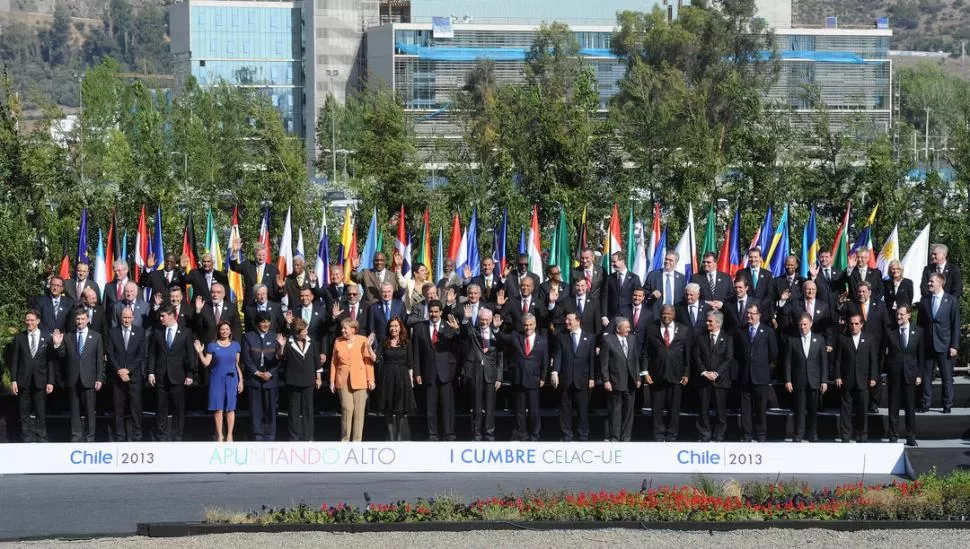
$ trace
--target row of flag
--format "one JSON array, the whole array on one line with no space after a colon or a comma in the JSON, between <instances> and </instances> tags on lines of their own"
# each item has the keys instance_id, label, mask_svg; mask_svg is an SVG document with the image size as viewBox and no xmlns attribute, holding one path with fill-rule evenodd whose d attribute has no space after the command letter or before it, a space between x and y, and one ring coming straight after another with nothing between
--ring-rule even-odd
<instances>
[{"instance_id":1,"label":"row of flag","mask_svg":"<svg viewBox=\"0 0 970 549\"><path fill-rule=\"evenodd\" d=\"M396 214L397 228L393 248L403 259L402 274L410 278L413 264L423 263L436 280L442 279L445 259L453 261L460 276L467 266L475 277L479 274L480 262L477 209L473 209L468 225L462 228L459 214L454 214L448 248L443 247L443 230L439 227L435 247L427 208L424 212L416 257L412 252L412 235L407 229L404 206ZM624 252L628 268L643 280L649 271L661 269L667 252L667 227L661 224L660 204L654 204L652 223L649 228L630 211L623 236L618 206L614 205L601 249L604 271L612 272L611 255ZM748 264L748 256L740 246L740 213L737 208L718 251L714 207L709 208L703 241L697 246L693 207L689 206L686 226L674 249L679 257L675 268L689 279L699 268L698 255L719 251L718 269L732 276ZM569 225L564 209L560 211L547 258L542 251L538 206L533 207L528 231L521 229L518 254L528 256L528 270L542 277L544 261L561 267L563 281L569 283L572 268L577 266L581 251L589 246L584 208L573 248L570 244ZM856 241L849 245L848 234L851 206L847 207L832 244L833 266L844 270L859 250L869 250L869 267L880 269L887 277L888 263L899 259L898 226L894 228L877 255L873 248L873 228L879 204L875 205ZM376 252L384 250L384 232L374 209L362 249L358 254L357 235L352 211L347 208L334 263L340 267L348 281L357 268L373 268ZM789 209L786 205L776 227L770 205L748 248L761 248L765 266L776 277L784 273L784 260L791 254ZM207 212L206 229L202 250L211 255L215 265L227 271L232 298L243 294L241 275L229 269L234 243L240 239L238 208L234 208L228 243L220 244L211 209ZM164 262L161 209L157 209L151 233L144 206L139 216L134 253L134 280L149 270L149 257L153 256L156 268ZM106 238L99 228L92 278L103 288L114 279L113 260L127 257L127 230L123 236L113 213ZM283 277L292 272L294 257L305 257L303 230L298 228L294 249L291 210L287 210L277 257L277 267ZM821 248L816 227L816 213L813 207L802 232L801 275L807 277L809 265L816 265ZM925 264L929 245L929 228L927 224L902 260L906 273L919 272ZM329 280L331 264L326 212L324 207L314 268L321 280ZM201 257L197 248L191 212L186 217L180 248L187 272L197 268ZM508 209L494 232L493 258L500 273L507 268ZM81 214L77 262L89 264L87 237L87 209ZM262 215L258 240L272 258L269 209ZM70 278L70 261L66 244L59 275Z\"/></svg>"}]
</instances>

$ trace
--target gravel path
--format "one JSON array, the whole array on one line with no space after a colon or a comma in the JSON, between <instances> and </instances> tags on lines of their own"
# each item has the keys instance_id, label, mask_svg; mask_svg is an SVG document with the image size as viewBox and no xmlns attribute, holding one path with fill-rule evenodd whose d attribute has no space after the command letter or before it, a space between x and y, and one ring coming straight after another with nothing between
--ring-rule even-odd
<instances>
[{"instance_id":1,"label":"gravel path","mask_svg":"<svg viewBox=\"0 0 970 549\"><path fill-rule=\"evenodd\" d=\"M49 540L0 544L0 549L50 547L54 545L74 549L214 549L228 547L235 549L284 547L288 549L330 547L345 549L373 549L377 547L397 547L491 549L498 547L648 547L656 543L660 547L679 547L723 549L730 548L782 547L786 548L810 546L814 548L852 549L899 547L914 549L925 547L941 548L966 547L970 532L963 530L878 530L850 533L834 532L822 529L713 532L638 531L613 529L596 531L479 531L460 533L373 533L353 534L335 533L225 534L183 538L155 539L136 537L77 541Z\"/></svg>"}]
</instances>

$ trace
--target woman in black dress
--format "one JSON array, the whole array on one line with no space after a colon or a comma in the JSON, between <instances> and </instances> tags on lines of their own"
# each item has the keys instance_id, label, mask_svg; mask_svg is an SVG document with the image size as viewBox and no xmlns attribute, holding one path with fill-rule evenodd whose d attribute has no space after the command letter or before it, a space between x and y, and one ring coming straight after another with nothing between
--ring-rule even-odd
<instances>
[{"instance_id":1,"label":"woman in black dress","mask_svg":"<svg viewBox=\"0 0 970 549\"><path fill-rule=\"evenodd\" d=\"M379 392L379 411L384 414L389 440L410 441L410 433L408 415L414 414L416 407L413 389L412 352L404 322L400 317L394 317L389 322L387 329L388 336L379 349L379 380L377 384Z\"/></svg>"}]
</instances>

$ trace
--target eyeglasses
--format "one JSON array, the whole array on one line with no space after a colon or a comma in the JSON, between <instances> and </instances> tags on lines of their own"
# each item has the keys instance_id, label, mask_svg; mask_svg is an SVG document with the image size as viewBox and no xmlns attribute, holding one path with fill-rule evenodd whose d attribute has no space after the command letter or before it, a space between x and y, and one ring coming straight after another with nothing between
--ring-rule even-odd
<instances>
[{"instance_id":1,"label":"eyeglasses","mask_svg":"<svg viewBox=\"0 0 970 549\"><path fill-rule=\"evenodd\" d=\"M354 296L358 296L359 294L359 292L348 292L347 295L352 297Z\"/></svg>"}]
</instances>

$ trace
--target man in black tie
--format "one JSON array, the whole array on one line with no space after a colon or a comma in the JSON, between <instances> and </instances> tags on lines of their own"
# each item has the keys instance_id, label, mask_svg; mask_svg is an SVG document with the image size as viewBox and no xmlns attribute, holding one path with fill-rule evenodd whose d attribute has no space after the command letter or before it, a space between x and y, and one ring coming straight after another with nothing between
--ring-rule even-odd
<instances>
[{"instance_id":1,"label":"man in black tie","mask_svg":"<svg viewBox=\"0 0 970 549\"><path fill-rule=\"evenodd\" d=\"M493 319L492 310L482 307L474 321L470 305L465 303L461 329L461 335L466 347L462 371L462 376L471 393L472 411L472 428L473 440L478 441L484 440L495 441L495 420L494 416L497 392L502 385L504 366L504 355L496 343L497 329L492 325Z\"/></svg>"},{"instance_id":2,"label":"man in black tie","mask_svg":"<svg viewBox=\"0 0 970 549\"><path fill-rule=\"evenodd\" d=\"M857 251L856 256L856 266L844 275L846 280L844 285L848 287L850 298L857 298L859 285L862 281L868 283L872 295L879 299L884 295L883 278L881 271L877 268L869 268L868 261L870 253L868 249L862 248Z\"/></svg>"},{"instance_id":3,"label":"man in black tie","mask_svg":"<svg viewBox=\"0 0 970 549\"><path fill-rule=\"evenodd\" d=\"M457 376L456 365L456 331L442 321L442 305L440 301L435 300L428 303L429 320L416 325L413 330L415 358L418 366L418 372L414 379L415 385L424 387L426 396L426 423L429 441L439 440L439 434L445 440L455 440L454 423L455 415L453 382Z\"/></svg>"},{"instance_id":4,"label":"man in black tie","mask_svg":"<svg viewBox=\"0 0 970 549\"><path fill-rule=\"evenodd\" d=\"M523 294L521 290L522 282L527 279L532 281L532 286L533 292L542 283L537 274L529 272L529 259L527 255L518 255L516 262L516 271L508 275L505 281L504 290L504 295L507 300L515 301L521 298ZM439 294L446 288L439 281Z\"/></svg>"},{"instance_id":5,"label":"man in black tie","mask_svg":"<svg viewBox=\"0 0 970 549\"><path fill-rule=\"evenodd\" d=\"M616 332L604 335L599 350L599 367L604 389L607 393L609 438L611 442L623 441L628 443L632 437L635 396L635 391L641 387L641 373L645 368L646 361L641 359L641 350L636 345L637 340L630 332L630 321L623 317L617 317L612 321Z\"/></svg>"},{"instance_id":6,"label":"man in black tie","mask_svg":"<svg viewBox=\"0 0 970 549\"><path fill-rule=\"evenodd\" d=\"M221 270L217 269L213 261L212 255L208 253L203 253L200 258L199 268L191 270L186 277L186 284L192 288L192 296L197 297L201 296L204 300L208 301L212 299L211 291L214 285L219 284L224 287L228 287L229 283L227 274Z\"/></svg>"},{"instance_id":7,"label":"man in black tie","mask_svg":"<svg viewBox=\"0 0 970 549\"><path fill-rule=\"evenodd\" d=\"M685 290L685 301L676 307L676 322L685 325L688 329L691 340L696 335L702 334L706 328L706 316L708 312L712 310L708 304L700 300L700 288L699 284L693 282L686 285Z\"/></svg>"},{"instance_id":8,"label":"man in black tie","mask_svg":"<svg viewBox=\"0 0 970 549\"><path fill-rule=\"evenodd\" d=\"M544 386L550 362L547 339L536 332L537 318L530 313L523 316L523 333L496 334L509 363L510 379L515 398L516 432L522 441L535 441L539 440L541 426L539 412L539 391ZM496 316L493 322L498 328L502 325L502 316Z\"/></svg>"},{"instance_id":9,"label":"man in black tie","mask_svg":"<svg viewBox=\"0 0 970 549\"><path fill-rule=\"evenodd\" d=\"M148 358L147 347L147 334L145 329L133 325L134 311L126 308L120 312L120 325L110 330L107 336L106 375L111 381L114 422L114 441L142 441L142 392L145 370Z\"/></svg>"},{"instance_id":10,"label":"man in black tie","mask_svg":"<svg viewBox=\"0 0 970 549\"><path fill-rule=\"evenodd\" d=\"M723 328L732 338L738 336L743 328L747 321L747 307L754 305L758 305L760 310L761 302L758 300L748 295L750 284L748 279L743 275L734 280L735 297L729 298L722 310L725 316Z\"/></svg>"},{"instance_id":11,"label":"man in black tie","mask_svg":"<svg viewBox=\"0 0 970 549\"><path fill-rule=\"evenodd\" d=\"M654 440L658 442L675 442L679 432L680 407L683 388L688 384L690 362L692 333L689 327L675 321L675 308L671 305L664 305L661 310L660 319L647 334L647 348L643 371L639 374L644 377L648 385L651 399L654 430ZM668 416L666 422L663 417L666 409Z\"/></svg>"},{"instance_id":12,"label":"man in black tie","mask_svg":"<svg viewBox=\"0 0 970 549\"><path fill-rule=\"evenodd\" d=\"M889 334L885 371L887 375L889 399L888 433L890 442L897 442L899 437L898 424L898 417L901 404L905 412L905 429L906 445L917 446L915 434L916 412L917 402L921 395L917 393L920 389L925 368L924 355L924 342L922 330L910 323L910 305L899 304L896 309L897 330L895 335Z\"/></svg>"},{"instance_id":13,"label":"man in black tie","mask_svg":"<svg viewBox=\"0 0 970 549\"><path fill-rule=\"evenodd\" d=\"M482 301L493 306L497 303L498 290L502 289L504 282L499 275L494 272L495 264L494 260L490 257L486 257L481 260L480 274L465 281L465 288L467 296L467 289L469 284L476 284L482 289Z\"/></svg>"},{"instance_id":14,"label":"man in black tie","mask_svg":"<svg viewBox=\"0 0 970 549\"><path fill-rule=\"evenodd\" d=\"M278 297L277 301L281 302L285 298L288 309L294 309L300 301L300 291L303 289L311 289L316 281L314 276L312 279L306 270L306 261L304 257L300 256L293 257L293 271L284 278L278 277L276 281L276 294Z\"/></svg>"},{"instance_id":15,"label":"man in black tie","mask_svg":"<svg viewBox=\"0 0 970 549\"><path fill-rule=\"evenodd\" d=\"M595 253L593 249L589 248L584 248L581 253L580 260L580 267L574 270L572 274L572 280L584 279L587 283L587 293L592 296L598 299L602 293L602 289L605 278L602 267L595 264Z\"/></svg>"},{"instance_id":16,"label":"man in black tie","mask_svg":"<svg viewBox=\"0 0 970 549\"><path fill-rule=\"evenodd\" d=\"M89 287L84 290L81 295L78 306L83 308L88 312L89 322L88 327L98 333L103 334L107 333L110 323L105 314L103 307L98 304L98 300L95 289ZM74 326L69 326L71 332L74 330Z\"/></svg>"},{"instance_id":17,"label":"man in black tie","mask_svg":"<svg viewBox=\"0 0 970 549\"><path fill-rule=\"evenodd\" d=\"M546 321L548 310L545 304L534 295L535 284L532 278L523 278L519 288L520 294L518 298L506 300L501 316L509 321L513 330L521 334L525 332L524 321L526 315L530 314L537 318L537 330L543 334L547 331L548 325Z\"/></svg>"},{"instance_id":18,"label":"man in black tie","mask_svg":"<svg viewBox=\"0 0 970 549\"><path fill-rule=\"evenodd\" d=\"M438 287L429 281L424 283L421 290L423 298L422 301L414 303L411 311L407 319L407 325L410 330L413 326L421 322L428 320L428 309L427 304L438 299Z\"/></svg>"},{"instance_id":19,"label":"man in black tie","mask_svg":"<svg viewBox=\"0 0 970 549\"><path fill-rule=\"evenodd\" d=\"M574 406L577 414L576 433L580 442L588 441L589 433L588 413L590 392L594 386L594 373L596 354L596 343L595 336L583 330L580 319L577 312L569 312L565 314L566 331L558 335L553 352L553 364L551 381L553 388L559 390L560 399L559 418L564 442L572 441L574 436L572 411ZM576 286L581 286L585 289L586 281L584 277L576 280Z\"/></svg>"},{"instance_id":20,"label":"man in black tie","mask_svg":"<svg viewBox=\"0 0 970 549\"><path fill-rule=\"evenodd\" d=\"M881 365L884 355L882 340L886 332L891 329L892 322L884 304L879 298L882 294L873 294L869 283L864 281L856 281L856 301L846 302L843 306L843 312L846 319L853 314L857 314L861 317L863 324L863 333L868 336L875 349ZM867 409L871 413L879 413L878 405L881 395L881 380L877 379L877 384L868 391L869 400Z\"/></svg>"},{"instance_id":21,"label":"man in black tie","mask_svg":"<svg viewBox=\"0 0 970 549\"><path fill-rule=\"evenodd\" d=\"M255 260L243 260L241 252L241 242L238 238L232 242L232 251L229 258L230 270L239 273L243 276L244 292L244 303L248 304L253 300L252 290L258 283L268 286L275 283L279 274L277 267L267 261L268 253L265 246L260 243L255 246L254 252ZM279 302L271 294L270 299Z\"/></svg>"},{"instance_id":22,"label":"man in black tie","mask_svg":"<svg viewBox=\"0 0 970 549\"><path fill-rule=\"evenodd\" d=\"M90 268L87 263L78 263L75 269L75 278L65 281L64 288L64 293L69 297L76 302L79 301L85 289L90 288L94 290L96 296L100 297L100 289L98 284L89 278Z\"/></svg>"},{"instance_id":23,"label":"man in black tie","mask_svg":"<svg viewBox=\"0 0 970 549\"><path fill-rule=\"evenodd\" d=\"M806 407L807 409L807 438L809 442L817 442L817 414L819 398L828 390L827 382L829 378L828 359L825 339L812 331L812 317L804 312L798 321L799 336L789 338L784 363L784 371L785 387L788 392L793 394L793 405L794 421L793 442L800 442L806 436Z\"/></svg>"},{"instance_id":24,"label":"man in black tie","mask_svg":"<svg viewBox=\"0 0 970 549\"><path fill-rule=\"evenodd\" d=\"M716 310L720 311L727 300L734 296L733 282L727 274L717 270L717 256L712 252L708 252L703 255L702 262L702 271L695 274L692 280L698 283L700 287L700 299Z\"/></svg>"},{"instance_id":25,"label":"man in black tie","mask_svg":"<svg viewBox=\"0 0 970 549\"><path fill-rule=\"evenodd\" d=\"M163 305L159 310L159 328L154 331L149 342L148 383L156 389L157 405L156 418L160 441L181 441L184 433L185 403L184 388L192 385L197 374L197 356L193 344L194 340L191 333L188 329L178 327L174 312L169 305ZM174 425L170 427L169 416L169 404L173 408L172 412Z\"/></svg>"},{"instance_id":26,"label":"man in black tie","mask_svg":"<svg viewBox=\"0 0 970 549\"><path fill-rule=\"evenodd\" d=\"M13 344L11 363L11 393L18 397L19 419L23 442L47 442L46 417L46 408L47 396L53 392L55 383L56 355L52 345L52 335L40 329L40 313L35 310L30 310L25 315L25 330L17 335Z\"/></svg>"},{"instance_id":27,"label":"man in black tie","mask_svg":"<svg viewBox=\"0 0 970 549\"><path fill-rule=\"evenodd\" d=\"M944 292L945 276L939 273L932 273L929 277L928 285L929 293L921 299L918 319L925 339L924 346L927 357L923 378L922 410L927 411L931 405L933 370L939 369L942 384L943 409L941 413L947 414L951 413L954 396L953 381L953 362L957 356L960 340L960 320L959 305L956 298Z\"/></svg>"},{"instance_id":28,"label":"man in black tie","mask_svg":"<svg viewBox=\"0 0 970 549\"><path fill-rule=\"evenodd\" d=\"M65 340L60 331L53 334L53 343L59 357L63 360L65 371L64 381L69 397L71 433L71 442L94 442L96 426L95 392L100 390L104 379L104 348L100 334L88 329L88 320L87 311L83 308L75 310L74 317L77 331ZM85 422L82 427L82 405L84 409Z\"/></svg>"},{"instance_id":29,"label":"man in black tie","mask_svg":"<svg viewBox=\"0 0 970 549\"><path fill-rule=\"evenodd\" d=\"M698 379L700 402L698 420L699 442L722 442L727 426L727 397L731 384L731 371L733 360L733 341L722 329L724 316L721 312L712 310L706 314L706 330L694 341L692 364ZM710 408L713 400L715 411L715 421L712 429L710 418Z\"/></svg>"},{"instance_id":30,"label":"man in black tie","mask_svg":"<svg viewBox=\"0 0 970 549\"><path fill-rule=\"evenodd\" d=\"M646 305L646 290L642 287L633 289L632 302L629 310L624 312L624 317L631 321L631 332L637 339L638 348L643 348L648 329L654 325L654 316L651 308Z\"/></svg>"},{"instance_id":31,"label":"man in black tie","mask_svg":"<svg viewBox=\"0 0 970 549\"><path fill-rule=\"evenodd\" d=\"M959 266L955 263L947 261L948 251L947 245L939 244L933 244L931 248L931 263L924 268L921 277L920 289L923 296L927 295L931 293L929 286L929 276L934 272L941 274L944 278L943 292L952 296L958 300L962 296L963 286Z\"/></svg>"},{"instance_id":32,"label":"man in black tie","mask_svg":"<svg viewBox=\"0 0 970 549\"><path fill-rule=\"evenodd\" d=\"M862 332L863 321L860 314L853 314L847 319L849 334L841 336L839 345L838 362L836 366L836 385L841 391L841 405L839 423L840 436L843 443L849 442L853 435L858 442L866 442L868 438L867 415L868 389L875 387L879 372L879 359L876 346L872 340Z\"/></svg>"},{"instance_id":33,"label":"man in black tie","mask_svg":"<svg viewBox=\"0 0 970 549\"><path fill-rule=\"evenodd\" d=\"M802 289L803 279L798 272L798 259L793 255L789 255L785 260L784 266L785 272L773 280L773 299L776 303L777 309L781 309L784 303L790 300L799 300L803 298Z\"/></svg>"},{"instance_id":34,"label":"man in black tie","mask_svg":"<svg viewBox=\"0 0 970 549\"><path fill-rule=\"evenodd\" d=\"M765 323L761 321L762 313L758 304L748 304L747 309L747 323L741 327L740 332L736 338L737 383L741 390L741 412L742 442L750 442L754 439L761 443L767 440L767 418L766 414L771 380L771 365L778 356L778 348L774 331Z\"/></svg>"}]
</instances>

